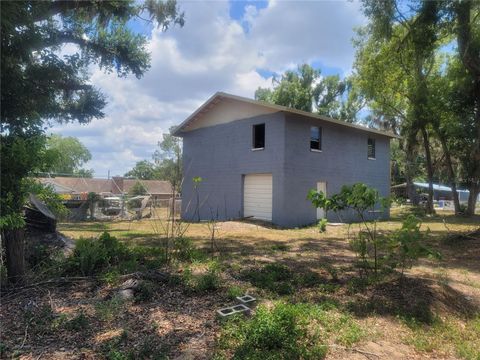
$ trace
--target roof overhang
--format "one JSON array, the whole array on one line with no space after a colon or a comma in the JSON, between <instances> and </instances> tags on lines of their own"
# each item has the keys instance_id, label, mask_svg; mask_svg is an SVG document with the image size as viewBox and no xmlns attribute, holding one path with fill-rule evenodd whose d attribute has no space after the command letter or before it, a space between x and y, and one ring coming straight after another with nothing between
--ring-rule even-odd
<instances>
[{"instance_id":1,"label":"roof overhang","mask_svg":"<svg viewBox=\"0 0 480 360\"><path fill-rule=\"evenodd\" d=\"M172 135L181 137L183 132L187 131L190 126L201 118L205 114L211 110L222 101L226 99L232 100L255 105L271 110L288 113L321 120L327 122L379 135L391 138L401 138L401 137L390 132L383 131L366 127L361 125L351 123L317 114L312 113L287 107L268 103L222 92L217 92L196 110L178 126L175 129L172 133Z\"/></svg>"}]
</instances>

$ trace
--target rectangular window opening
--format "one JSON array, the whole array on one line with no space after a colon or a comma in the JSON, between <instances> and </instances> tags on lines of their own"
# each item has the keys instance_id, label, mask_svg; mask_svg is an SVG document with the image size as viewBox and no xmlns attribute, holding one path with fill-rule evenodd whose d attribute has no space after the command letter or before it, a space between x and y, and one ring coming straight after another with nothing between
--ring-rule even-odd
<instances>
[{"instance_id":1,"label":"rectangular window opening","mask_svg":"<svg viewBox=\"0 0 480 360\"><path fill-rule=\"evenodd\" d=\"M253 125L253 149L263 149L265 146L265 124L256 124L258 125Z\"/></svg>"},{"instance_id":2,"label":"rectangular window opening","mask_svg":"<svg viewBox=\"0 0 480 360\"><path fill-rule=\"evenodd\" d=\"M370 159L375 159L375 139L369 138L368 140L368 144L367 157Z\"/></svg>"},{"instance_id":3,"label":"rectangular window opening","mask_svg":"<svg viewBox=\"0 0 480 360\"><path fill-rule=\"evenodd\" d=\"M322 129L323 128L314 126L310 128L310 149L313 150L321 151L322 150L321 137L322 133Z\"/></svg>"}]
</instances>

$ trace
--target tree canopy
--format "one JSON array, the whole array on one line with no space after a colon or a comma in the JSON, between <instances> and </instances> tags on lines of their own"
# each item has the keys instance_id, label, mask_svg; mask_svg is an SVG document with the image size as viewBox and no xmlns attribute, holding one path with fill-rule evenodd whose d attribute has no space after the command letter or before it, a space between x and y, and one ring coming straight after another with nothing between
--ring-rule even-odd
<instances>
[{"instance_id":1,"label":"tree canopy","mask_svg":"<svg viewBox=\"0 0 480 360\"><path fill-rule=\"evenodd\" d=\"M156 179L159 178L159 173L157 167L153 163L146 160L141 161L137 162L133 169L125 173L125 177L133 178L137 179L146 180Z\"/></svg>"},{"instance_id":2,"label":"tree canopy","mask_svg":"<svg viewBox=\"0 0 480 360\"><path fill-rule=\"evenodd\" d=\"M13 243L8 240L14 238L17 244L19 236L10 236L10 230L21 228L23 224L20 214L25 199L26 189L24 179L35 171L41 170L48 159L45 155L46 142L45 129L55 122L65 123L72 122L87 123L93 119L104 117L103 109L107 102L105 96L89 81L90 67L96 65L106 72L115 73L121 77L132 75L139 78L149 69L150 57L146 47L147 35L134 32L129 26L129 19L146 19L165 30L173 24L184 25L184 15L180 12L175 0L160 1L148 0L142 2L132 1L75 1L44 1L4 1L0 2L1 18L1 148L2 166L10 170L1 172L1 201L2 215L0 224L5 233L7 248ZM78 50L70 55L62 55L62 49L67 44L74 44ZM7 264L10 276L16 276L12 260L7 250Z\"/></svg>"},{"instance_id":3,"label":"tree canopy","mask_svg":"<svg viewBox=\"0 0 480 360\"><path fill-rule=\"evenodd\" d=\"M366 98L372 113L372 121L390 128L403 135L397 155L405 154L403 170L407 184L411 184L415 176L425 174L430 185L428 208L433 213L433 182L444 180L451 185L456 213L461 212L456 190L458 183L468 187L470 194L466 214L474 214L475 202L480 189L480 65L480 7L478 2L462 1L437 2L431 1L385 1L363 0L364 13L369 19L369 25L361 30L357 40L356 85Z\"/></svg>"},{"instance_id":4,"label":"tree canopy","mask_svg":"<svg viewBox=\"0 0 480 360\"><path fill-rule=\"evenodd\" d=\"M363 106L363 102L358 92L354 91L351 78L342 79L337 75L322 76L320 71L307 64L299 65L296 71L288 70L278 78L273 78L273 89L265 88L258 88L255 93L255 99L289 107L309 112L315 111L319 114L351 122L356 121L357 115Z\"/></svg>"},{"instance_id":5,"label":"tree canopy","mask_svg":"<svg viewBox=\"0 0 480 360\"><path fill-rule=\"evenodd\" d=\"M153 157L155 163L157 167L158 175L159 179L170 181L173 186L179 191L183 176L182 171L182 139L171 134L175 127L171 127L169 133L163 133L163 139L158 144L159 149L154 152Z\"/></svg>"},{"instance_id":6,"label":"tree canopy","mask_svg":"<svg viewBox=\"0 0 480 360\"><path fill-rule=\"evenodd\" d=\"M47 138L46 147L47 145L47 151L51 160L47 165L46 171L54 173L58 175L87 175L93 171L80 168L92 158L90 151L75 137L64 137L60 135L54 134Z\"/></svg>"},{"instance_id":7,"label":"tree canopy","mask_svg":"<svg viewBox=\"0 0 480 360\"><path fill-rule=\"evenodd\" d=\"M169 181L175 186L177 191L180 190L180 186L182 181L182 139L171 134L175 127L171 127L168 133L164 133L161 141L158 142L158 149L152 154L153 162L146 160L138 161L132 170L126 172L124 176L143 180L156 179Z\"/></svg>"}]
</instances>

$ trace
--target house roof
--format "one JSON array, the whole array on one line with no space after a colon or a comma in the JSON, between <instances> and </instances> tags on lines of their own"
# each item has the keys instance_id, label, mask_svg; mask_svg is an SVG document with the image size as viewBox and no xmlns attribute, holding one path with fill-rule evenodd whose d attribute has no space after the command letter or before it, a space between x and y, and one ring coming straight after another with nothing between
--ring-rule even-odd
<instances>
[{"instance_id":1,"label":"house roof","mask_svg":"<svg viewBox=\"0 0 480 360\"><path fill-rule=\"evenodd\" d=\"M141 182L146 187L148 194L171 194L172 190L171 185L168 181L152 180L122 179L117 178L113 179L85 178L77 177L54 177L52 178L37 178L41 183L47 185L51 185L57 193L87 193L92 192L97 193L115 193L128 192L137 181Z\"/></svg>"},{"instance_id":2,"label":"house roof","mask_svg":"<svg viewBox=\"0 0 480 360\"><path fill-rule=\"evenodd\" d=\"M93 178L71 177L56 177L52 178L39 178L39 181L44 184L51 184L54 188L58 187L62 187L71 189L73 193L84 193L93 192L97 193L108 192L112 192L114 185L111 180L105 179Z\"/></svg>"},{"instance_id":3,"label":"house roof","mask_svg":"<svg viewBox=\"0 0 480 360\"><path fill-rule=\"evenodd\" d=\"M196 121L203 115L211 110L219 103L224 100L232 100L255 105L266 108L266 109L276 111L299 115L307 117L322 120L331 123L372 133L392 138L400 138L399 136L392 133L365 127L361 125L349 123L341 120L335 119L321 115L312 113L283 106L264 102L222 92L217 92L196 110L174 130L173 135L177 136L181 136L181 133L188 129L189 126Z\"/></svg>"},{"instance_id":4,"label":"house roof","mask_svg":"<svg viewBox=\"0 0 480 360\"><path fill-rule=\"evenodd\" d=\"M172 194L172 188L170 182L166 181L154 180L146 180L128 179L124 179L123 182L124 182L123 191L128 192L134 185L137 181L146 187L148 194Z\"/></svg>"},{"instance_id":5,"label":"house roof","mask_svg":"<svg viewBox=\"0 0 480 360\"><path fill-rule=\"evenodd\" d=\"M451 187L446 186L444 185L436 184L432 184L433 188L433 190L440 191L446 191L450 192L452 191ZM427 183L418 182L414 182L414 185L418 187L427 189L429 188L429 184ZM457 192L462 192L469 193L469 191L467 190L457 189Z\"/></svg>"}]
</instances>

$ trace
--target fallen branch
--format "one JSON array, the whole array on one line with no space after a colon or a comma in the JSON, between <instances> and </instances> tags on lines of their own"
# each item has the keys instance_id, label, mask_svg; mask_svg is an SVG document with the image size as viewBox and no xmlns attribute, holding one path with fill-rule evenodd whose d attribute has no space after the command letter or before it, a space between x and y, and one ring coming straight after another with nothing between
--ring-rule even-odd
<instances>
[{"instance_id":1,"label":"fallen branch","mask_svg":"<svg viewBox=\"0 0 480 360\"><path fill-rule=\"evenodd\" d=\"M6 289L7 293L8 294L19 291L20 290L46 285L53 284L57 284L73 282L82 281L94 280L97 278L95 277L59 277L61 278L57 278L44 281L26 285L18 287L13 287L9 289Z\"/></svg>"},{"instance_id":2,"label":"fallen branch","mask_svg":"<svg viewBox=\"0 0 480 360\"><path fill-rule=\"evenodd\" d=\"M99 280L99 276L79 276L77 277L63 277L52 279L17 287L13 287L8 289L3 290L1 296L2 298L15 293L22 290L31 288L36 287L48 285L56 285L70 283L74 282L91 281ZM132 278L160 281L167 281L169 278L169 274L167 273L156 271L148 271L146 272L136 272L128 274L122 275L118 278L121 280L124 280Z\"/></svg>"},{"instance_id":3,"label":"fallen branch","mask_svg":"<svg viewBox=\"0 0 480 360\"><path fill-rule=\"evenodd\" d=\"M448 234L445 238L445 240L449 241L454 240L475 240L480 238L480 228L479 228L469 232L457 232L459 233L449 232ZM448 232L448 227L447 230Z\"/></svg>"},{"instance_id":4,"label":"fallen branch","mask_svg":"<svg viewBox=\"0 0 480 360\"><path fill-rule=\"evenodd\" d=\"M136 272L119 276L120 281L121 280L126 280L132 278L150 280L162 281L166 281L170 278L170 274L165 272L155 271L148 271L146 272Z\"/></svg>"},{"instance_id":5,"label":"fallen branch","mask_svg":"<svg viewBox=\"0 0 480 360\"><path fill-rule=\"evenodd\" d=\"M21 350L24 346L27 338L28 333L28 329L29 323L27 323L26 327L25 325L24 337L21 345L20 348Z\"/></svg>"},{"instance_id":6,"label":"fallen branch","mask_svg":"<svg viewBox=\"0 0 480 360\"><path fill-rule=\"evenodd\" d=\"M370 356L373 356L379 358L380 358L380 355L375 353L373 353L355 348L351 348L338 345L328 345L331 347L338 348L347 351L356 352L361 354L365 356L370 359L369 355Z\"/></svg>"}]
</instances>

